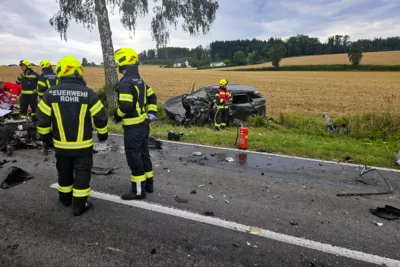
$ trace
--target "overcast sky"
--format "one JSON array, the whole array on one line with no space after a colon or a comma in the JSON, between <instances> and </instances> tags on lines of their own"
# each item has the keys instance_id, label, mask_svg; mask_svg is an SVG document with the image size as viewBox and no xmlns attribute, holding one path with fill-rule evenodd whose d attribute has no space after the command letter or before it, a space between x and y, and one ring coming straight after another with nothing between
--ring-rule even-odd
<instances>
[{"instance_id":1,"label":"overcast sky","mask_svg":"<svg viewBox=\"0 0 400 267\"><path fill-rule=\"evenodd\" d=\"M328 37L335 34L350 35L352 40L364 38L399 36L400 15L400 0L219 0L220 6L215 21L208 35L196 37L191 37L188 33L172 30L169 46L194 47L200 44L206 45L215 40L227 40L278 37L284 38L299 34L306 34L320 38L324 43ZM58 4L53 0L0 0L0 64L18 64L19 60L26 59L37 64L43 59L49 59L55 64L57 60L66 55L73 55L80 59L85 56L89 62L93 61L98 64L102 61L102 57L98 31L89 32L80 25L73 23L69 29L67 42L61 40L59 34L49 25L48 20L58 11ZM124 30L119 21L118 10L115 15L110 15L110 21L113 34L114 49L124 46L129 46L139 51L155 48L155 42L151 39L150 28L151 14L138 22L134 36L130 40L128 31Z\"/></svg>"}]
</instances>

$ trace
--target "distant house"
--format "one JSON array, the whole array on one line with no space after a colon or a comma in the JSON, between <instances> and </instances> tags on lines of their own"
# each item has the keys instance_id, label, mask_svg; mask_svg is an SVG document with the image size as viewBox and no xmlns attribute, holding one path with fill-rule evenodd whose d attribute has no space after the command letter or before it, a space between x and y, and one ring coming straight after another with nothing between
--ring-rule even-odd
<instances>
[{"instance_id":1,"label":"distant house","mask_svg":"<svg viewBox=\"0 0 400 267\"><path fill-rule=\"evenodd\" d=\"M210 67L224 67L227 65L223 62L211 62L210 65Z\"/></svg>"},{"instance_id":2,"label":"distant house","mask_svg":"<svg viewBox=\"0 0 400 267\"><path fill-rule=\"evenodd\" d=\"M173 64L174 69L175 68L179 68L184 67L189 68L191 67L188 61L189 60L179 59Z\"/></svg>"}]
</instances>

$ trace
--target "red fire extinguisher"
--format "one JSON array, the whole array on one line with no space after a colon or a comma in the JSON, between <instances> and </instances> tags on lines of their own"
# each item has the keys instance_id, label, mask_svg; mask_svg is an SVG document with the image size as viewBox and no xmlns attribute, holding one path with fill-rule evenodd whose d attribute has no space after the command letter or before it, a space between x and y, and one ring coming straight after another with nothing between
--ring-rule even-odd
<instances>
[{"instance_id":1,"label":"red fire extinguisher","mask_svg":"<svg viewBox=\"0 0 400 267\"><path fill-rule=\"evenodd\" d=\"M236 142L235 144L239 146L237 147L240 149L244 149L244 150L248 148L248 140L249 130L247 126L245 125L240 125L242 126L238 127L237 133ZM239 137L239 143L237 142L238 140Z\"/></svg>"}]
</instances>

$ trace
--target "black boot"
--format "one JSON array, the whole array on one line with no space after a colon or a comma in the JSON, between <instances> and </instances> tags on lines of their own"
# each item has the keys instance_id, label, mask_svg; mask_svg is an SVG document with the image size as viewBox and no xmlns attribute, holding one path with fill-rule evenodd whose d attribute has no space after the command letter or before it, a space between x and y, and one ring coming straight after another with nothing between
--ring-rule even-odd
<instances>
[{"instance_id":1,"label":"black boot","mask_svg":"<svg viewBox=\"0 0 400 267\"><path fill-rule=\"evenodd\" d=\"M146 198L146 181L141 182L137 183L132 182L132 189L130 192L126 193L121 196L121 199L125 200L144 199ZM138 190L137 186L140 186L140 189Z\"/></svg>"},{"instance_id":2,"label":"black boot","mask_svg":"<svg viewBox=\"0 0 400 267\"><path fill-rule=\"evenodd\" d=\"M154 182L153 177L151 178L147 178L146 181L146 192L149 193L153 193L154 191Z\"/></svg>"},{"instance_id":3,"label":"black boot","mask_svg":"<svg viewBox=\"0 0 400 267\"><path fill-rule=\"evenodd\" d=\"M59 192L59 201L65 206L70 206L72 203L72 192L70 193L65 193Z\"/></svg>"},{"instance_id":4,"label":"black boot","mask_svg":"<svg viewBox=\"0 0 400 267\"><path fill-rule=\"evenodd\" d=\"M75 216L79 216L83 214L85 212L89 210L92 206L91 202L87 201L87 197L80 197L78 198L74 198L73 209L73 215Z\"/></svg>"}]
</instances>

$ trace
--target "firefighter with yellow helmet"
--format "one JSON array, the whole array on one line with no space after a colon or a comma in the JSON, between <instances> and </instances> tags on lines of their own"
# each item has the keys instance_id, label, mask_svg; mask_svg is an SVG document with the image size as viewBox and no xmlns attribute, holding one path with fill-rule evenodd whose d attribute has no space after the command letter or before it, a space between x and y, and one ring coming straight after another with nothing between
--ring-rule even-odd
<instances>
[{"instance_id":1,"label":"firefighter with yellow helmet","mask_svg":"<svg viewBox=\"0 0 400 267\"><path fill-rule=\"evenodd\" d=\"M99 141L104 141L108 139L108 117L105 108L94 91L86 86L86 82L83 79L84 72L79 60L71 56L66 56L60 60L56 66L56 74L60 80L59 84L53 86L45 92L43 97L39 103L37 117L38 119L37 128L42 140L48 148L53 141L55 151L56 163L58 174L58 183L59 201L66 206L73 204L73 215L78 216L91 208L91 203L86 201L91 191L90 184L93 161L92 120L93 119Z\"/></svg>"},{"instance_id":2,"label":"firefighter with yellow helmet","mask_svg":"<svg viewBox=\"0 0 400 267\"><path fill-rule=\"evenodd\" d=\"M35 119L37 104L37 91L36 91L38 83L39 78L39 74L32 70L32 65L29 61L25 60L21 60L19 64L22 71L16 80L16 84L21 84L20 107L20 117L23 119L27 118L27 114L29 106L31 109L31 115L33 119Z\"/></svg>"},{"instance_id":3,"label":"firefighter with yellow helmet","mask_svg":"<svg viewBox=\"0 0 400 267\"><path fill-rule=\"evenodd\" d=\"M148 147L148 140L150 127L149 124L151 120L157 120L157 98L152 88L145 83L140 76L138 69L138 54L132 48L122 48L115 51L114 57L119 67L119 72L124 75L121 79L117 90L118 98L118 108L114 116L114 122L118 123L122 121L124 132L124 143L127 162L131 170L131 183L132 189L127 193L120 196L124 200L142 199L146 198L146 193L152 193L154 189L153 174L153 169Z\"/></svg>"},{"instance_id":4,"label":"firefighter with yellow helmet","mask_svg":"<svg viewBox=\"0 0 400 267\"><path fill-rule=\"evenodd\" d=\"M230 92L227 88L228 82L226 79L221 79L219 83L218 93L217 91L216 96L217 110L215 116L215 130L226 129L229 117L229 106L232 101L232 96Z\"/></svg>"},{"instance_id":5,"label":"firefighter with yellow helmet","mask_svg":"<svg viewBox=\"0 0 400 267\"><path fill-rule=\"evenodd\" d=\"M42 72L39 77L38 86L38 95L40 99L42 98L44 94L50 87L55 85L58 84L59 80L57 76L53 71L51 62L48 60L42 60L40 63L40 67L42 71Z\"/></svg>"}]
</instances>

